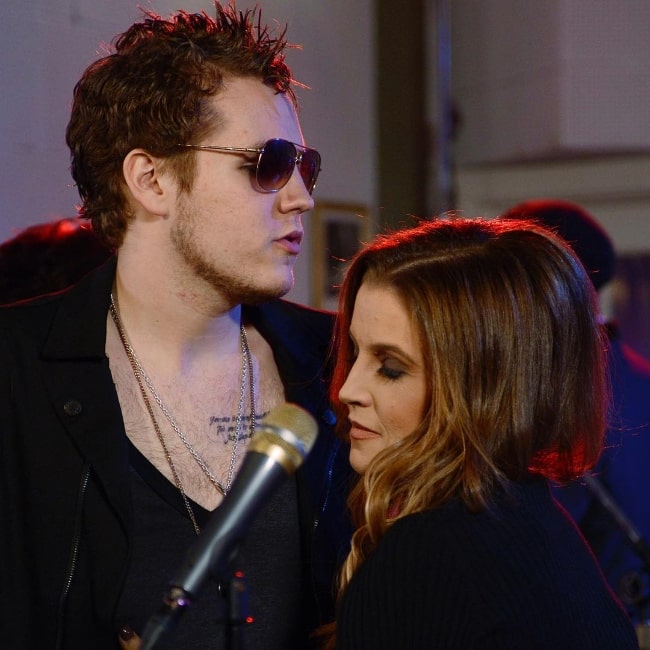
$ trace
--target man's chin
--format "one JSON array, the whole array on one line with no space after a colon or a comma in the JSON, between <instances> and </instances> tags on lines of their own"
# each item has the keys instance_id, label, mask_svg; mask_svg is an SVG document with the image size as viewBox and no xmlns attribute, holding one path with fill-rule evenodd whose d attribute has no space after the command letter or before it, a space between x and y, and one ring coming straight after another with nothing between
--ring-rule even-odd
<instances>
[{"instance_id":1,"label":"man's chin","mask_svg":"<svg viewBox=\"0 0 650 650\"><path fill-rule=\"evenodd\" d=\"M294 286L293 273L289 279L285 278L283 282L269 283L266 286L249 289L241 301L244 304L257 304L265 302L285 296Z\"/></svg>"},{"instance_id":2,"label":"man's chin","mask_svg":"<svg viewBox=\"0 0 650 650\"><path fill-rule=\"evenodd\" d=\"M295 281L293 269L293 265L290 270L285 272L285 273L279 280L277 287L277 291L273 297L278 298L284 296L294 287Z\"/></svg>"}]
</instances>

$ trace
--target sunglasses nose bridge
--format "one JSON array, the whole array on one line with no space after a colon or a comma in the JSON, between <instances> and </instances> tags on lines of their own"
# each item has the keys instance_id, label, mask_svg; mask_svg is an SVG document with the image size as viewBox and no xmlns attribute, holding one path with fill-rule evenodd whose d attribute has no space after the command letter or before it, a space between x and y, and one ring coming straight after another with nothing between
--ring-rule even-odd
<instances>
[{"instance_id":1,"label":"sunglasses nose bridge","mask_svg":"<svg viewBox=\"0 0 650 650\"><path fill-rule=\"evenodd\" d=\"M309 167L307 171L304 171L302 165L305 153L307 153L307 149L299 150L296 147L297 154L294 165L294 170L297 168L303 180L305 186L310 195L312 194L316 184L316 178L319 170L313 170ZM310 162L309 158L305 161L308 166Z\"/></svg>"},{"instance_id":2,"label":"sunglasses nose bridge","mask_svg":"<svg viewBox=\"0 0 650 650\"><path fill-rule=\"evenodd\" d=\"M297 168L300 173L302 177L302 170L301 165L303 161L303 158L305 151L293 143L289 143L293 146L295 154L293 158L293 164L290 173L290 177Z\"/></svg>"},{"instance_id":3,"label":"sunglasses nose bridge","mask_svg":"<svg viewBox=\"0 0 650 650\"><path fill-rule=\"evenodd\" d=\"M299 149L296 147L297 154L295 165L298 168L309 193L312 194L315 188L318 175L321 170L320 163L320 156L317 152L306 147ZM303 170L303 161L305 168Z\"/></svg>"}]
</instances>

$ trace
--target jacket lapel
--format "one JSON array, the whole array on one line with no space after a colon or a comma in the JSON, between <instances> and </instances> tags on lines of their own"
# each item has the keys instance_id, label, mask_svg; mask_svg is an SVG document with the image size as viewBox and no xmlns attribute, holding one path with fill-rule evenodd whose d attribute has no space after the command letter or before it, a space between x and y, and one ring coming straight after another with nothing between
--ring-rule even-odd
<instances>
[{"instance_id":1,"label":"jacket lapel","mask_svg":"<svg viewBox=\"0 0 650 650\"><path fill-rule=\"evenodd\" d=\"M98 271L88 276L61 299L41 355L43 375L48 386L52 404L70 437L82 456L90 465L125 527L131 509L129 496L127 440L118 399L105 351L106 323L115 268L114 257Z\"/></svg>"}]
</instances>

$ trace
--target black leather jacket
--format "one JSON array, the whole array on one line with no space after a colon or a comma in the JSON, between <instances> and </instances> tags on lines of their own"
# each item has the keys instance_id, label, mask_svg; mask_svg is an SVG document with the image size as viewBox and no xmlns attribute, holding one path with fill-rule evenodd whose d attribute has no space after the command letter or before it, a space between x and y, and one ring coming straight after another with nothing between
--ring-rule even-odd
<instances>
[{"instance_id":1,"label":"black leather jacket","mask_svg":"<svg viewBox=\"0 0 650 650\"><path fill-rule=\"evenodd\" d=\"M105 351L106 320L116 263L112 260L70 290L0 310L0 560L1 564L0 593L3 647L76 650L115 648L116 636L112 615L121 590L129 556L132 509L128 476L128 444L118 400ZM326 365L333 316L277 299L261 306L245 307L245 318L255 325L273 349L288 401L302 405L319 420L320 432L312 452L297 474L302 538L310 541L303 550L305 567L305 597L313 602L311 626L332 616L331 587L335 568L346 551L351 529L344 513L349 477L347 453L333 434L334 417L327 400Z\"/></svg>"}]
</instances>

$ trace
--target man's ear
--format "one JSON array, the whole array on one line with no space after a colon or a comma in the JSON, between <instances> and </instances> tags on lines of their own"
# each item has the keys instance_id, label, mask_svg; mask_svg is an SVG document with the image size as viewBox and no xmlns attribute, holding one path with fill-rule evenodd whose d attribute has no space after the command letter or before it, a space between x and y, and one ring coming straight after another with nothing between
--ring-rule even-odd
<instances>
[{"instance_id":1,"label":"man's ear","mask_svg":"<svg viewBox=\"0 0 650 650\"><path fill-rule=\"evenodd\" d=\"M169 203L174 193L175 184L171 182L170 174L161 174L162 161L142 149L133 149L128 153L123 162L123 173L126 184L136 204L140 204L145 211L154 215L163 216L167 214Z\"/></svg>"}]
</instances>

